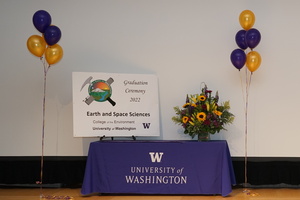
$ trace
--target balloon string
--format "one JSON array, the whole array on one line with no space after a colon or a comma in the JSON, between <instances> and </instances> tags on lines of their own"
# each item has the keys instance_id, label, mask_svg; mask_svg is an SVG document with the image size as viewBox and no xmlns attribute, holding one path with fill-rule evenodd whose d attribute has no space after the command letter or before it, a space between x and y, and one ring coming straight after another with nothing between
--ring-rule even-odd
<instances>
[{"instance_id":1,"label":"balloon string","mask_svg":"<svg viewBox=\"0 0 300 200\"><path fill-rule=\"evenodd\" d=\"M240 75L241 90L242 89L242 97L243 97L243 102L245 106L245 96L244 96L245 92L244 92L244 85L243 85L242 74L241 73L238 74ZM247 112L245 111L245 107L244 107L244 112ZM239 71L240 72L240 71Z\"/></svg>"},{"instance_id":2,"label":"balloon string","mask_svg":"<svg viewBox=\"0 0 300 200\"><path fill-rule=\"evenodd\" d=\"M44 159L44 147L45 129L45 116L46 98L46 92L47 74L48 70L50 66L49 64L48 68L44 60L43 60L41 56L41 60L43 64L44 70L44 84L43 91L44 89L43 100L43 115L42 132L42 150L40 168L40 183L39 181L40 187L40 197L44 196L43 195L43 177Z\"/></svg>"},{"instance_id":3,"label":"balloon string","mask_svg":"<svg viewBox=\"0 0 300 200\"><path fill-rule=\"evenodd\" d=\"M250 84L251 86L252 71L249 78L249 82L248 80L247 71L246 73L246 95L245 112L245 161L244 165L245 165L244 173L245 179L244 186L246 189L248 182L247 170L248 154L248 122L248 110L249 98Z\"/></svg>"}]
</instances>

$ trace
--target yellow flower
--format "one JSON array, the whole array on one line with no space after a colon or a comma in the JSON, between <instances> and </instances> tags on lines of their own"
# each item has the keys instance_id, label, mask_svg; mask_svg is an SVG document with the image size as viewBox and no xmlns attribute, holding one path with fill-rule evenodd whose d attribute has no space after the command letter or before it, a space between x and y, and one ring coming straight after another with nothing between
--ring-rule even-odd
<instances>
[{"instance_id":1,"label":"yellow flower","mask_svg":"<svg viewBox=\"0 0 300 200\"><path fill-rule=\"evenodd\" d=\"M212 111L217 115L219 116L222 115L222 112L216 110Z\"/></svg>"},{"instance_id":2,"label":"yellow flower","mask_svg":"<svg viewBox=\"0 0 300 200\"><path fill-rule=\"evenodd\" d=\"M187 103L182 106L184 108L185 108L191 104L189 103Z\"/></svg>"},{"instance_id":3,"label":"yellow flower","mask_svg":"<svg viewBox=\"0 0 300 200\"><path fill-rule=\"evenodd\" d=\"M187 123L189 120L190 119L186 116L185 115L182 119L183 124L184 123Z\"/></svg>"},{"instance_id":4,"label":"yellow flower","mask_svg":"<svg viewBox=\"0 0 300 200\"><path fill-rule=\"evenodd\" d=\"M194 102L197 102L197 99L193 97L190 99Z\"/></svg>"},{"instance_id":5,"label":"yellow flower","mask_svg":"<svg viewBox=\"0 0 300 200\"><path fill-rule=\"evenodd\" d=\"M201 101L205 101L206 100L206 96L202 95L198 96L198 99Z\"/></svg>"},{"instance_id":6,"label":"yellow flower","mask_svg":"<svg viewBox=\"0 0 300 200\"><path fill-rule=\"evenodd\" d=\"M181 107L186 108L189 106L197 107L197 105L193 103L191 104L192 103L187 103L185 104Z\"/></svg>"},{"instance_id":7,"label":"yellow flower","mask_svg":"<svg viewBox=\"0 0 300 200\"><path fill-rule=\"evenodd\" d=\"M197 114L197 119L200 121L202 121L206 120L206 114L203 112L201 112Z\"/></svg>"}]
</instances>

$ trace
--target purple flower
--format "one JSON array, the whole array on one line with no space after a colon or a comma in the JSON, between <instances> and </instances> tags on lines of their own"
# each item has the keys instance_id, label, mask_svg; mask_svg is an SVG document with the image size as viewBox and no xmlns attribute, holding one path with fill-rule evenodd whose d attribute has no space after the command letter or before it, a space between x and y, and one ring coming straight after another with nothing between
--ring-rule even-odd
<instances>
[{"instance_id":1,"label":"purple flower","mask_svg":"<svg viewBox=\"0 0 300 200\"><path fill-rule=\"evenodd\" d=\"M186 103L189 103L189 99L188 94L186 98Z\"/></svg>"}]
</instances>

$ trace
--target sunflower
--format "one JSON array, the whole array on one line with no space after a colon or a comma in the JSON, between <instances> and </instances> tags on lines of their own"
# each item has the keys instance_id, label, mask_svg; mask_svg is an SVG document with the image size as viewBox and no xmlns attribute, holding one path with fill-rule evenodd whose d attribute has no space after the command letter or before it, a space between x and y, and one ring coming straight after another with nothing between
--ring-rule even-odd
<instances>
[{"instance_id":1,"label":"sunflower","mask_svg":"<svg viewBox=\"0 0 300 200\"><path fill-rule=\"evenodd\" d=\"M199 121L203 121L206 120L206 114L203 112L201 112L196 115L198 116L196 116Z\"/></svg>"},{"instance_id":2,"label":"sunflower","mask_svg":"<svg viewBox=\"0 0 300 200\"><path fill-rule=\"evenodd\" d=\"M186 108L191 105L190 104L190 103L186 103L181 107Z\"/></svg>"},{"instance_id":3,"label":"sunflower","mask_svg":"<svg viewBox=\"0 0 300 200\"><path fill-rule=\"evenodd\" d=\"M185 116L182 118L182 121L184 124L188 122L189 121L189 117Z\"/></svg>"},{"instance_id":4,"label":"sunflower","mask_svg":"<svg viewBox=\"0 0 300 200\"><path fill-rule=\"evenodd\" d=\"M205 101L206 100L206 96L205 95L201 95L197 98L201 101Z\"/></svg>"}]
</instances>

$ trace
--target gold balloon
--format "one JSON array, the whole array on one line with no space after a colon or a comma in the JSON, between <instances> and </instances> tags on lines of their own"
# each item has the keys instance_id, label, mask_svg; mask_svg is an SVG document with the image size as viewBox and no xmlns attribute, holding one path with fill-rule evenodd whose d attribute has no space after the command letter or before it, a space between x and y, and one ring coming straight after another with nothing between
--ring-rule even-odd
<instances>
[{"instance_id":1,"label":"gold balloon","mask_svg":"<svg viewBox=\"0 0 300 200\"><path fill-rule=\"evenodd\" d=\"M246 10L242 11L239 17L239 21L241 26L246 30L247 30L251 29L255 22L255 16L253 12L249 10Z\"/></svg>"},{"instance_id":2,"label":"gold balloon","mask_svg":"<svg viewBox=\"0 0 300 200\"><path fill-rule=\"evenodd\" d=\"M27 41L27 47L30 52L34 55L38 57L40 57L44 54L46 47L46 42L43 37L37 35L33 35L29 37Z\"/></svg>"},{"instance_id":3,"label":"gold balloon","mask_svg":"<svg viewBox=\"0 0 300 200\"><path fill-rule=\"evenodd\" d=\"M248 53L246 59L246 65L249 70L249 71L253 72L258 69L261 63L261 57L259 53L255 51L252 51Z\"/></svg>"},{"instance_id":4,"label":"gold balloon","mask_svg":"<svg viewBox=\"0 0 300 200\"><path fill-rule=\"evenodd\" d=\"M54 64L58 62L62 59L63 55L63 50L61 46L57 44L50 46L47 47L45 54L45 58L49 65L50 65Z\"/></svg>"}]
</instances>

